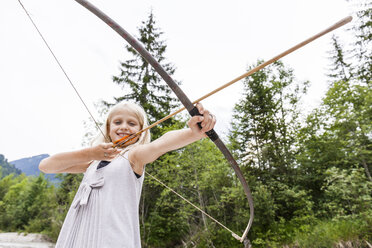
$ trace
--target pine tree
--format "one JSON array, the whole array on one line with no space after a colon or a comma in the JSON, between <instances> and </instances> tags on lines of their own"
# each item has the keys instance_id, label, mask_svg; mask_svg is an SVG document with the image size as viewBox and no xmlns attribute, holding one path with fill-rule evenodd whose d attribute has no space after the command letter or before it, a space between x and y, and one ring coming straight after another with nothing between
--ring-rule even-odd
<instances>
[{"instance_id":1,"label":"pine tree","mask_svg":"<svg viewBox=\"0 0 372 248\"><path fill-rule=\"evenodd\" d=\"M331 57L334 62L332 67L330 71L332 72L328 75L328 76L334 80L339 80L348 81L352 76L350 71L351 69L351 64L346 62L345 59L344 48L342 44L340 44L339 39L337 36L333 36L332 39L332 44L334 48L335 49L329 53L331 53Z\"/></svg>"},{"instance_id":2,"label":"pine tree","mask_svg":"<svg viewBox=\"0 0 372 248\"><path fill-rule=\"evenodd\" d=\"M353 66L353 70L355 75L355 79L368 86L370 90L372 79L372 2L367 0L360 0L358 1L354 1L359 3L359 9L356 13L357 18L354 25L352 29L354 33L355 40L354 41L353 48L350 53L354 55L353 57L355 66Z\"/></svg>"},{"instance_id":3,"label":"pine tree","mask_svg":"<svg viewBox=\"0 0 372 248\"><path fill-rule=\"evenodd\" d=\"M128 93L120 97L115 98L116 103L125 100L134 101L143 107L147 114L150 124L171 113L172 110L179 106L176 98L171 96L171 90L162 80L162 79L147 61L131 47L127 44L126 49L132 58L122 62L120 68L121 72L119 76L114 76L113 81L124 89ZM139 34L138 39L154 58L159 62L169 75L173 75L175 70L172 64L166 62L164 55L167 47L165 43L161 38L162 32L156 26L156 22L152 10L146 21L142 22L142 26L138 28ZM163 123L158 127L152 128L152 139L157 138L161 133L159 128L172 125L177 122L172 118Z\"/></svg>"},{"instance_id":4,"label":"pine tree","mask_svg":"<svg viewBox=\"0 0 372 248\"><path fill-rule=\"evenodd\" d=\"M247 168L251 168L263 182L272 177L284 182L289 180L290 171L294 167L295 157L295 149L296 133L299 127L298 116L299 118L298 105L301 92L306 92L307 82L295 85L295 79L292 70L285 67L283 63L279 62L275 63L245 79L243 97L239 103L235 105L230 140L242 164Z\"/></svg>"},{"instance_id":5,"label":"pine tree","mask_svg":"<svg viewBox=\"0 0 372 248\"><path fill-rule=\"evenodd\" d=\"M357 81L362 84L367 85L371 88L372 76L372 20L372 4L370 1L360 0L353 0L358 9L355 13L356 18L354 18L352 28L348 30L352 36L352 42L349 44L345 44L340 37L333 36L332 40L333 48L330 59L331 59L333 63L330 69L331 73L328 75L335 81L343 80L344 81Z\"/></svg>"}]
</instances>

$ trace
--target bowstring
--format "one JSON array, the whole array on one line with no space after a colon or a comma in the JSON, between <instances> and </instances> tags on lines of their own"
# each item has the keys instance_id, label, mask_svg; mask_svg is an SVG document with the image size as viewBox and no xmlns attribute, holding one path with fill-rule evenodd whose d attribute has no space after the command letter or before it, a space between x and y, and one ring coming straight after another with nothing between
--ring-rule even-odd
<instances>
[{"instance_id":1,"label":"bowstring","mask_svg":"<svg viewBox=\"0 0 372 248\"><path fill-rule=\"evenodd\" d=\"M97 128L103 136L106 141L111 141L104 133L100 127L99 123L96 120L83 99L72 81L66 72L46 40L42 34L26 9L20 0L17 0L25 12L31 22L35 28L50 52L58 65L64 74L71 86L80 100L83 104L85 108L94 122ZM183 196L157 178L152 175L146 171L144 172L154 180L167 189L175 194L183 200L192 206L203 214L228 231L235 237L240 237L237 234L210 215L200 208L188 200ZM123 155L124 154L119 153L120 156L125 159L131 164L132 164L130 160Z\"/></svg>"},{"instance_id":2,"label":"bowstring","mask_svg":"<svg viewBox=\"0 0 372 248\"><path fill-rule=\"evenodd\" d=\"M45 44L57 63L60 68L69 82L71 86L84 106L87 111L94 122L96 126L96 127L101 133L106 141L109 141L108 137L104 134L98 123L91 112L90 111L83 99L77 90L75 86L70 78L64 69L56 56L50 47L48 43L42 34L39 30L37 26L20 0L18 0L18 1L35 28Z\"/></svg>"}]
</instances>

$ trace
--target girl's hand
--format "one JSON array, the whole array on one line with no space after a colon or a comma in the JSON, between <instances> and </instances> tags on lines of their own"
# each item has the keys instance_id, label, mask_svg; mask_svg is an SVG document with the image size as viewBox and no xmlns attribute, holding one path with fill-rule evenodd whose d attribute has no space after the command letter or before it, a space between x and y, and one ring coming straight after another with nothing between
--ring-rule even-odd
<instances>
[{"instance_id":1,"label":"girl's hand","mask_svg":"<svg viewBox=\"0 0 372 248\"><path fill-rule=\"evenodd\" d=\"M202 137L206 137L208 136L204 133L214 128L215 124L216 124L216 120L215 116L211 114L208 110L204 109L204 108L201 103L197 103L196 106L199 111L203 116L195 116L190 119L187 124L189 126L193 133L198 135ZM201 130L197 124L196 123L201 122L202 129Z\"/></svg>"},{"instance_id":2,"label":"girl's hand","mask_svg":"<svg viewBox=\"0 0 372 248\"><path fill-rule=\"evenodd\" d=\"M107 161L114 159L122 150L123 149L113 148L113 143L109 142L111 143L103 143L93 147L91 147L92 156L93 160L109 160Z\"/></svg>"}]
</instances>

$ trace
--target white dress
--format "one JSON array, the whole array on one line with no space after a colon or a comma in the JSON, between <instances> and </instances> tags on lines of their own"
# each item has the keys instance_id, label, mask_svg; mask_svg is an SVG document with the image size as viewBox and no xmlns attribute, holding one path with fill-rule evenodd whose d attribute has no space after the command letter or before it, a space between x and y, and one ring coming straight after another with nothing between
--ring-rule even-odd
<instances>
[{"instance_id":1,"label":"white dress","mask_svg":"<svg viewBox=\"0 0 372 248\"><path fill-rule=\"evenodd\" d=\"M139 221L139 204L144 176L144 172L140 179L136 177L128 160L119 156L106 166L97 170L99 161L92 163L87 170L77 192L66 217L57 241L56 248L137 248L141 247ZM127 158L127 152L124 156Z\"/></svg>"}]
</instances>

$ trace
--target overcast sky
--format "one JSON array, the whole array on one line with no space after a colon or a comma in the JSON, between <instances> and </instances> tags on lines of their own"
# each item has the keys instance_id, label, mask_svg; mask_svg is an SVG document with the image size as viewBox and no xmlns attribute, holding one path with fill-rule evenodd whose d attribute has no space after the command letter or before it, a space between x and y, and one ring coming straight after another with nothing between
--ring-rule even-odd
<instances>
[{"instance_id":1,"label":"overcast sky","mask_svg":"<svg viewBox=\"0 0 372 248\"><path fill-rule=\"evenodd\" d=\"M132 1L116 0L93 0L90 1L115 20L131 34L137 35L137 29L147 17L152 8L158 26L164 33L163 37L168 47L165 57L177 67L174 79L182 82L182 88L191 100L195 99L243 74L248 66L260 59L267 60L324 29L352 13L352 9L345 0L314 0L310 1L294 0L264 0L260 1L238 0L190 0L186 1L166 0L151 1L139 0ZM82 139L85 132L83 122L88 119L88 114L27 17L17 0L2 0L0 4L0 117L0 151L9 161L44 153L52 154L81 148ZM104 23L73 0L22 0L24 4L90 109L98 117L93 104L103 99L110 101L112 97L126 94L112 83L112 75L118 75L119 62L126 60L124 49L126 42ZM300 80L310 80L312 85L304 103L307 110L316 107L328 86L325 75L330 63L327 52L332 49L330 42L332 34L329 34L286 57L281 61L295 70L296 77ZM218 123L215 130L226 134L231 118L231 110L240 97L243 82L239 82L204 101L204 106L217 114ZM345 36L346 27L332 33L340 36Z\"/></svg>"}]
</instances>

